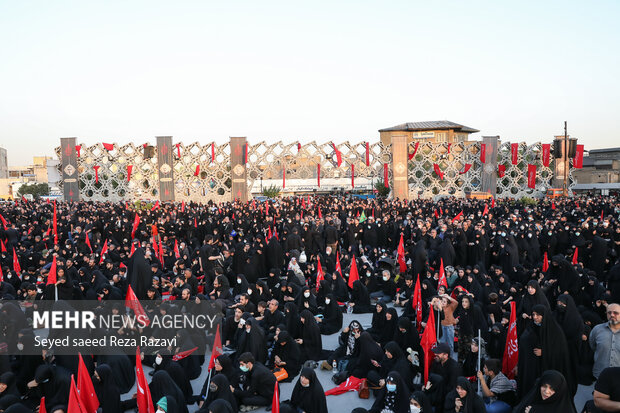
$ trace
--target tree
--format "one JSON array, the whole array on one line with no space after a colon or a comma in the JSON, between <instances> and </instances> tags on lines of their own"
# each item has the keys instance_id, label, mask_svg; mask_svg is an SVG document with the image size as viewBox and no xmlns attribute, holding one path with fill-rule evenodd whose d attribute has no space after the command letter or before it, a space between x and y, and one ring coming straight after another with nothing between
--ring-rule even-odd
<instances>
[{"instance_id":1,"label":"tree","mask_svg":"<svg viewBox=\"0 0 620 413\"><path fill-rule=\"evenodd\" d=\"M264 188L262 192L263 196L265 196L269 198L275 198L279 196L281 190L280 187L279 187L275 185L271 185L271 186Z\"/></svg>"},{"instance_id":2,"label":"tree","mask_svg":"<svg viewBox=\"0 0 620 413\"><path fill-rule=\"evenodd\" d=\"M385 186L384 181L383 180L375 182L375 189L380 197L386 197L388 196L390 192L390 188Z\"/></svg>"},{"instance_id":3,"label":"tree","mask_svg":"<svg viewBox=\"0 0 620 413\"><path fill-rule=\"evenodd\" d=\"M46 183L34 183L32 184L25 184L21 186L18 190L18 196L22 196L26 194L30 194L34 196L32 197L38 198L42 196L48 196L50 192L49 185Z\"/></svg>"}]
</instances>

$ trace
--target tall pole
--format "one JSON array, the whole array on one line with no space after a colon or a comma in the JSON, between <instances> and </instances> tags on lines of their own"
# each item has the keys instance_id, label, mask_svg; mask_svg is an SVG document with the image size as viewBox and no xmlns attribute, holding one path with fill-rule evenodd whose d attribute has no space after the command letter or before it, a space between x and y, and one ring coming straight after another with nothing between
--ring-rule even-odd
<instances>
[{"instance_id":1,"label":"tall pole","mask_svg":"<svg viewBox=\"0 0 620 413\"><path fill-rule=\"evenodd\" d=\"M481 339L481 331L479 328L478 333L478 354L477 371L481 371L481 352L482 348ZM478 379L478 384L477 393L481 395L481 386L480 379Z\"/></svg>"},{"instance_id":2,"label":"tall pole","mask_svg":"<svg viewBox=\"0 0 620 413\"><path fill-rule=\"evenodd\" d=\"M563 157L564 167L563 192L563 196L568 197L568 169L569 165L568 154L568 146L567 127L567 123L565 120L564 125L564 146Z\"/></svg>"}]
</instances>

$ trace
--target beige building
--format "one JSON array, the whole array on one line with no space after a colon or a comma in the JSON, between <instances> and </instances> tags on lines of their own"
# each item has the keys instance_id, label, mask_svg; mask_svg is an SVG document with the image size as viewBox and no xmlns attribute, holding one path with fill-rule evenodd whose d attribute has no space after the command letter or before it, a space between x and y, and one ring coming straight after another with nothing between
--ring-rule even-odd
<instances>
[{"instance_id":1,"label":"beige building","mask_svg":"<svg viewBox=\"0 0 620 413\"><path fill-rule=\"evenodd\" d=\"M572 173L578 184L590 184L599 183L603 184L614 183L620 183L620 148L616 147L617 148L596 149L588 151L588 156L583 156L583 169L575 169Z\"/></svg>"},{"instance_id":2,"label":"beige building","mask_svg":"<svg viewBox=\"0 0 620 413\"><path fill-rule=\"evenodd\" d=\"M15 197L17 189L21 184L40 183L49 183L51 187L59 181L59 174L55 170L59 162L51 157L45 156L34 156L32 165L26 166L15 166L7 167L6 177L2 177L1 170L0 173L0 199L7 199ZM6 160L6 150L0 147L0 169L2 160L3 152Z\"/></svg>"},{"instance_id":3,"label":"beige building","mask_svg":"<svg viewBox=\"0 0 620 413\"><path fill-rule=\"evenodd\" d=\"M449 121L444 120L440 121L410 122L379 130L381 142L385 144L391 143L393 137L400 137L405 136L408 142L454 143L461 142L468 142L470 134L480 132L478 130L459 124Z\"/></svg>"}]
</instances>

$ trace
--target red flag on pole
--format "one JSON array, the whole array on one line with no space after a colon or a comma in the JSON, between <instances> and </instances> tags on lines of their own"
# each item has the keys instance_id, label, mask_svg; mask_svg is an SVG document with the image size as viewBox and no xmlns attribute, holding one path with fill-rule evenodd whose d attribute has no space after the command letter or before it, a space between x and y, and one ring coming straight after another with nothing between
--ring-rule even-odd
<instances>
[{"instance_id":1,"label":"red flag on pole","mask_svg":"<svg viewBox=\"0 0 620 413\"><path fill-rule=\"evenodd\" d=\"M131 234L133 240L135 238L135 234L137 230L140 223L140 218L137 212L136 213L134 218L134 222L132 228L132 232Z\"/></svg>"},{"instance_id":2,"label":"red flag on pole","mask_svg":"<svg viewBox=\"0 0 620 413\"><path fill-rule=\"evenodd\" d=\"M462 218L463 216L463 211L461 211L452 219L452 223L453 223L458 220Z\"/></svg>"},{"instance_id":3,"label":"red flag on pole","mask_svg":"<svg viewBox=\"0 0 620 413\"><path fill-rule=\"evenodd\" d=\"M428 377L430 365L432 362L434 354L432 351L432 349L437 342L434 309L431 307L425 328L420 341L421 346L424 352L424 383L428 383Z\"/></svg>"},{"instance_id":4,"label":"red flag on pole","mask_svg":"<svg viewBox=\"0 0 620 413\"><path fill-rule=\"evenodd\" d=\"M577 169L582 169L583 165L584 145L576 145L576 153L574 158L573 159L573 167Z\"/></svg>"},{"instance_id":5,"label":"red flag on pole","mask_svg":"<svg viewBox=\"0 0 620 413\"><path fill-rule=\"evenodd\" d=\"M20 274L21 272L21 268L18 257L16 253L14 246L13 249L13 268L16 273Z\"/></svg>"},{"instance_id":6,"label":"red flag on pole","mask_svg":"<svg viewBox=\"0 0 620 413\"><path fill-rule=\"evenodd\" d=\"M6 246L5 245L3 241L1 239L0 242L0 252L7 252Z\"/></svg>"},{"instance_id":7,"label":"red flag on pole","mask_svg":"<svg viewBox=\"0 0 620 413\"><path fill-rule=\"evenodd\" d=\"M96 413L97 410L100 404L97 396L89 373L84 362L81 354L79 354L79 360L77 384L78 396L80 403L87 413Z\"/></svg>"},{"instance_id":8,"label":"red flag on pole","mask_svg":"<svg viewBox=\"0 0 620 413\"><path fill-rule=\"evenodd\" d=\"M493 196L491 199L491 208L495 208L495 199Z\"/></svg>"},{"instance_id":9,"label":"red flag on pole","mask_svg":"<svg viewBox=\"0 0 620 413\"><path fill-rule=\"evenodd\" d=\"M405 257L404 241L404 237L402 233L401 234L401 235L399 243L397 250L397 260L399 265L400 273L403 274L406 272L407 268Z\"/></svg>"},{"instance_id":10,"label":"red flag on pole","mask_svg":"<svg viewBox=\"0 0 620 413\"><path fill-rule=\"evenodd\" d=\"M388 163L384 163L384 186L385 188L389 188L389 176Z\"/></svg>"},{"instance_id":11,"label":"red flag on pole","mask_svg":"<svg viewBox=\"0 0 620 413\"><path fill-rule=\"evenodd\" d=\"M106 239L103 246L100 254L100 258L99 265L103 264L104 256L107 252L108 248L107 243L107 239Z\"/></svg>"},{"instance_id":12,"label":"red flag on pole","mask_svg":"<svg viewBox=\"0 0 620 413\"><path fill-rule=\"evenodd\" d=\"M500 178L503 178L505 175L506 166L502 164L498 165L498 174Z\"/></svg>"},{"instance_id":13,"label":"red flag on pole","mask_svg":"<svg viewBox=\"0 0 620 413\"><path fill-rule=\"evenodd\" d=\"M320 282L324 280L324 272L320 261L320 257L318 257L317 271L316 284L316 292L320 291L319 290Z\"/></svg>"},{"instance_id":14,"label":"red flag on pole","mask_svg":"<svg viewBox=\"0 0 620 413\"><path fill-rule=\"evenodd\" d=\"M573 265L577 265L578 263L578 247L576 247L572 259L572 263Z\"/></svg>"},{"instance_id":15,"label":"red flag on pole","mask_svg":"<svg viewBox=\"0 0 620 413\"><path fill-rule=\"evenodd\" d=\"M130 182L130 180L133 168L133 165L127 165L127 182Z\"/></svg>"},{"instance_id":16,"label":"red flag on pole","mask_svg":"<svg viewBox=\"0 0 620 413\"><path fill-rule=\"evenodd\" d=\"M79 394L75 384L74 377L72 374L71 377L70 390L67 411L67 413L89 413L85 409L80 403Z\"/></svg>"},{"instance_id":17,"label":"red flag on pole","mask_svg":"<svg viewBox=\"0 0 620 413\"><path fill-rule=\"evenodd\" d=\"M77 157L79 158L80 157L81 147L83 146L79 145L77 145L76 144L75 149L77 153Z\"/></svg>"},{"instance_id":18,"label":"red flag on pole","mask_svg":"<svg viewBox=\"0 0 620 413\"><path fill-rule=\"evenodd\" d=\"M85 242L86 244L89 248L91 252L92 254L93 252L93 250L90 242L89 235L88 233L85 233Z\"/></svg>"},{"instance_id":19,"label":"red flag on pole","mask_svg":"<svg viewBox=\"0 0 620 413\"><path fill-rule=\"evenodd\" d=\"M208 370L210 370L214 368L215 364L215 359L221 355L223 354L223 350L220 333L220 325L218 324L216 329L216 333L212 350L210 360L208 366Z\"/></svg>"},{"instance_id":20,"label":"red flag on pole","mask_svg":"<svg viewBox=\"0 0 620 413\"><path fill-rule=\"evenodd\" d=\"M99 180L98 171L100 167L99 165L94 165L93 168L95 172L95 182L98 183L99 183Z\"/></svg>"},{"instance_id":21,"label":"red flag on pole","mask_svg":"<svg viewBox=\"0 0 620 413\"><path fill-rule=\"evenodd\" d=\"M321 219L322 219L322 215L320 205L318 208L318 218Z\"/></svg>"},{"instance_id":22,"label":"red flag on pole","mask_svg":"<svg viewBox=\"0 0 620 413\"><path fill-rule=\"evenodd\" d=\"M45 405L45 397L42 397L40 401L40 403L38 413L47 413Z\"/></svg>"},{"instance_id":23,"label":"red flag on pole","mask_svg":"<svg viewBox=\"0 0 620 413\"><path fill-rule=\"evenodd\" d=\"M516 305L514 300L510 302L511 311L509 327L504 353L502 367L502 371L509 379L513 379L515 376L514 371L518 362L518 342L516 324Z\"/></svg>"},{"instance_id":24,"label":"red flag on pole","mask_svg":"<svg viewBox=\"0 0 620 413\"><path fill-rule=\"evenodd\" d=\"M459 174L463 174L467 173L470 169L472 165L473 164L466 163L464 167L464 170L463 171L459 171Z\"/></svg>"},{"instance_id":25,"label":"red flag on pole","mask_svg":"<svg viewBox=\"0 0 620 413\"><path fill-rule=\"evenodd\" d=\"M274 413L278 413L280 412L279 391L278 381L276 379L274 387L274 392L272 401L272 405L271 412Z\"/></svg>"},{"instance_id":26,"label":"red flag on pole","mask_svg":"<svg viewBox=\"0 0 620 413\"><path fill-rule=\"evenodd\" d=\"M152 212L156 210L160 207L160 203L159 201L155 201L157 202L152 206L151 211Z\"/></svg>"},{"instance_id":27,"label":"red flag on pole","mask_svg":"<svg viewBox=\"0 0 620 413\"><path fill-rule=\"evenodd\" d=\"M141 304L131 286L129 284L125 301L125 306L133 310L138 322L147 326L150 324L150 320L144 309Z\"/></svg>"},{"instance_id":28,"label":"red flag on pole","mask_svg":"<svg viewBox=\"0 0 620 413\"><path fill-rule=\"evenodd\" d=\"M337 162L337 166L340 167L342 163L342 159L341 152L337 149L336 145L332 142L332 144L334 151L336 155Z\"/></svg>"},{"instance_id":29,"label":"red flag on pole","mask_svg":"<svg viewBox=\"0 0 620 413\"><path fill-rule=\"evenodd\" d=\"M537 166L533 164L528 164L528 170L527 174L528 180L528 187L532 189L535 189L536 183L536 174Z\"/></svg>"},{"instance_id":30,"label":"red flag on pole","mask_svg":"<svg viewBox=\"0 0 620 413\"><path fill-rule=\"evenodd\" d=\"M551 144L542 144L542 162L545 167L548 167L550 163L550 150Z\"/></svg>"},{"instance_id":31,"label":"red flag on pole","mask_svg":"<svg viewBox=\"0 0 620 413\"><path fill-rule=\"evenodd\" d=\"M419 334L422 328L421 321L422 323L422 302L421 291L420 278L418 274L415 286L412 301L412 307L416 314L416 326Z\"/></svg>"},{"instance_id":32,"label":"red flag on pole","mask_svg":"<svg viewBox=\"0 0 620 413\"><path fill-rule=\"evenodd\" d=\"M214 142L212 142L211 147L211 163L214 163L215 161L215 151Z\"/></svg>"},{"instance_id":33,"label":"red flag on pole","mask_svg":"<svg viewBox=\"0 0 620 413\"><path fill-rule=\"evenodd\" d=\"M482 214L483 217L487 215L489 211L488 203L487 205L485 202L485 206Z\"/></svg>"},{"instance_id":34,"label":"red flag on pole","mask_svg":"<svg viewBox=\"0 0 620 413\"><path fill-rule=\"evenodd\" d=\"M320 184L321 171L321 165L319 164L317 164L317 184L320 189L321 183Z\"/></svg>"},{"instance_id":35,"label":"red flag on pole","mask_svg":"<svg viewBox=\"0 0 620 413\"><path fill-rule=\"evenodd\" d=\"M179 352L172 357L173 361L178 361L183 359L189 356L193 353L199 348L197 347L195 347L188 350Z\"/></svg>"},{"instance_id":36,"label":"red flag on pole","mask_svg":"<svg viewBox=\"0 0 620 413\"><path fill-rule=\"evenodd\" d=\"M512 143L511 146L511 162L514 166L515 165L518 163L518 143Z\"/></svg>"},{"instance_id":37,"label":"red flag on pole","mask_svg":"<svg viewBox=\"0 0 620 413\"><path fill-rule=\"evenodd\" d=\"M106 143L102 143L103 147L108 151L112 151L114 149L114 145L112 144Z\"/></svg>"},{"instance_id":38,"label":"red flag on pole","mask_svg":"<svg viewBox=\"0 0 620 413\"><path fill-rule=\"evenodd\" d=\"M355 186L355 173L354 164L351 164L351 183L353 189Z\"/></svg>"},{"instance_id":39,"label":"red flag on pole","mask_svg":"<svg viewBox=\"0 0 620 413\"><path fill-rule=\"evenodd\" d=\"M4 217L3 217L1 213L0 216L0 220L2 223L4 230L7 230L7 222Z\"/></svg>"},{"instance_id":40,"label":"red flag on pole","mask_svg":"<svg viewBox=\"0 0 620 413\"><path fill-rule=\"evenodd\" d=\"M547 251L545 251L544 254L542 266L542 270L543 272L547 272L549 268L548 255Z\"/></svg>"},{"instance_id":41,"label":"red flag on pole","mask_svg":"<svg viewBox=\"0 0 620 413\"><path fill-rule=\"evenodd\" d=\"M443 262L443 258L440 258L440 266L439 277L438 286L444 286L447 291L448 288L447 280L446 278L444 266Z\"/></svg>"},{"instance_id":42,"label":"red flag on pole","mask_svg":"<svg viewBox=\"0 0 620 413\"><path fill-rule=\"evenodd\" d=\"M53 255L53 259L52 264L50 268L50 270L48 274L46 285L52 285L56 284L57 280L57 264L56 255Z\"/></svg>"},{"instance_id":43,"label":"red flag on pole","mask_svg":"<svg viewBox=\"0 0 620 413\"><path fill-rule=\"evenodd\" d=\"M484 164L486 161L486 145L485 143L481 143L480 152L480 162Z\"/></svg>"},{"instance_id":44,"label":"red flag on pole","mask_svg":"<svg viewBox=\"0 0 620 413\"><path fill-rule=\"evenodd\" d=\"M551 209L553 210L557 209L556 208L555 202L552 201Z\"/></svg>"},{"instance_id":45,"label":"red flag on pole","mask_svg":"<svg viewBox=\"0 0 620 413\"><path fill-rule=\"evenodd\" d=\"M174 248L175 258L178 259L181 257L178 245L178 241L179 240L175 239L175 243Z\"/></svg>"},{"instance_id":46,"label":"red flag on pole","mask_svg":"<svg viewBox=\"0 0 620 413\"><path fill-rule=\"evenodd\" d=\"M177 154L178 158L181 158L180 143L176 143L175 145L177 149Z\"/></svg>"},{"instance_id":47,"label":"red flag on pole","mask_svg":"<svg viewBox=\"0 0 620 413\"><path fill-rule=\"evenodd\" d=\"M415 156L418 150L419 146L419 142L416 142L414 146L414 152L408 155L408 160L412 160Z\"/></svg>"},{"instance_id":48,"label":"red flag on pole","mask_svg":"<svg viewBox=\"0 0 620 413\"><path fill-rule=\"evenodd\" d=\"M352 257L349 276L348 285L352 290L353 288L353 283L358 280L359 280L359 276L355 256L353 255Z\"/></svg>"},{"instance_id":49,"label":"red flag on pole","mask_svg":"<svg viewBox=\"0 0 620 413\"><path fill-rule=\"evenodd\" d=\"M135 245L132 241L131 248L130 252L129 257L131 257L135 251Z\"/></svg>"},{"instance_id":50,"label":"red flag on pole","mask_svg":"<svg viewBox=\"0 0 620 413\"><path fill-rule=\"evenodd\" d=\"M143 370L142 363L140 355L140 348L138 347L136 351L136 358L137 394L136 396L138 409L139 413L156 413L153 403L148 384Z\"/></svg>"},{"instance_id":51,"label":"red flag on pole","mask_svg":"<svg viewBox=\"0 0 620 413\"><path fill-rule=\"evenodd\" d=\"M440 168L440 166L436 163L434 163L433 166L434 171L438 177L442 180L444 179L444 175Z\"/></svg>"},{"instance_id":52,"label":"red flag on pole","mask_svg":"<svg viewBox=\"0 0 620 413\"><path fill-rule=\"evenodd\" d=\"M370 166L370 153L369 144L370 143L366 142L366 166Z\"/></svg>"},{"instance_id":53,"label":"red flag on pole","mask_svg":"<svg viewBox=\"0 0 620 413\"><path fill-rule=\"evenodd\" d=\"M337 250L336 262L335 267L335 271L342 277L343 277L342 272L339 256L339 252Z\"/></svg>"}]
</instances>

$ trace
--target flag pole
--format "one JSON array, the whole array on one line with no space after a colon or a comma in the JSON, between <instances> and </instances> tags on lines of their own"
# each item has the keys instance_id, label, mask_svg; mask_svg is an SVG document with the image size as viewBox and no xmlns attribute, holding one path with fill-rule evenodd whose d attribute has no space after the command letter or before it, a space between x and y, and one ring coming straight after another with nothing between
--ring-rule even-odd
<instances>
[{"instance_id":1,"label":"flag pole","mask_svg":"<svg viewBox=\"0 0 620 413\"><path fill-rule=\"evenodd\" d=\"M477 371L481 371L481 352L482 348L481 341L481 331L479 328L478 333L478 354ZM480 396L481 390L481 386L480 379L478 379L478 387L477 391Z\"/></svg>"},{"instance_id":2,"label":"flag pole","mask_svg":"<svg viewBox=\"0 0 620 413\"><path fill-rule=\"evenodd\" d=\"M437 324L437 328L436 337L438 342L439 342L440 334L440 330L441 326L440 321L440 311L438 308L437 313L437 319L436 317Z\"/></svg>"},{"instance_id":3,"label":"flag pole","mask_svg":"<svg viewBox=\"0 0 620 413\"><path fill-rule=\"evenodd\" d=\"M209 372L208 376L207 387L205 395L205 402L207 399L209 394L210 388L211 377L212 369L210 369Z\"/></svg>"}]
</instances>

